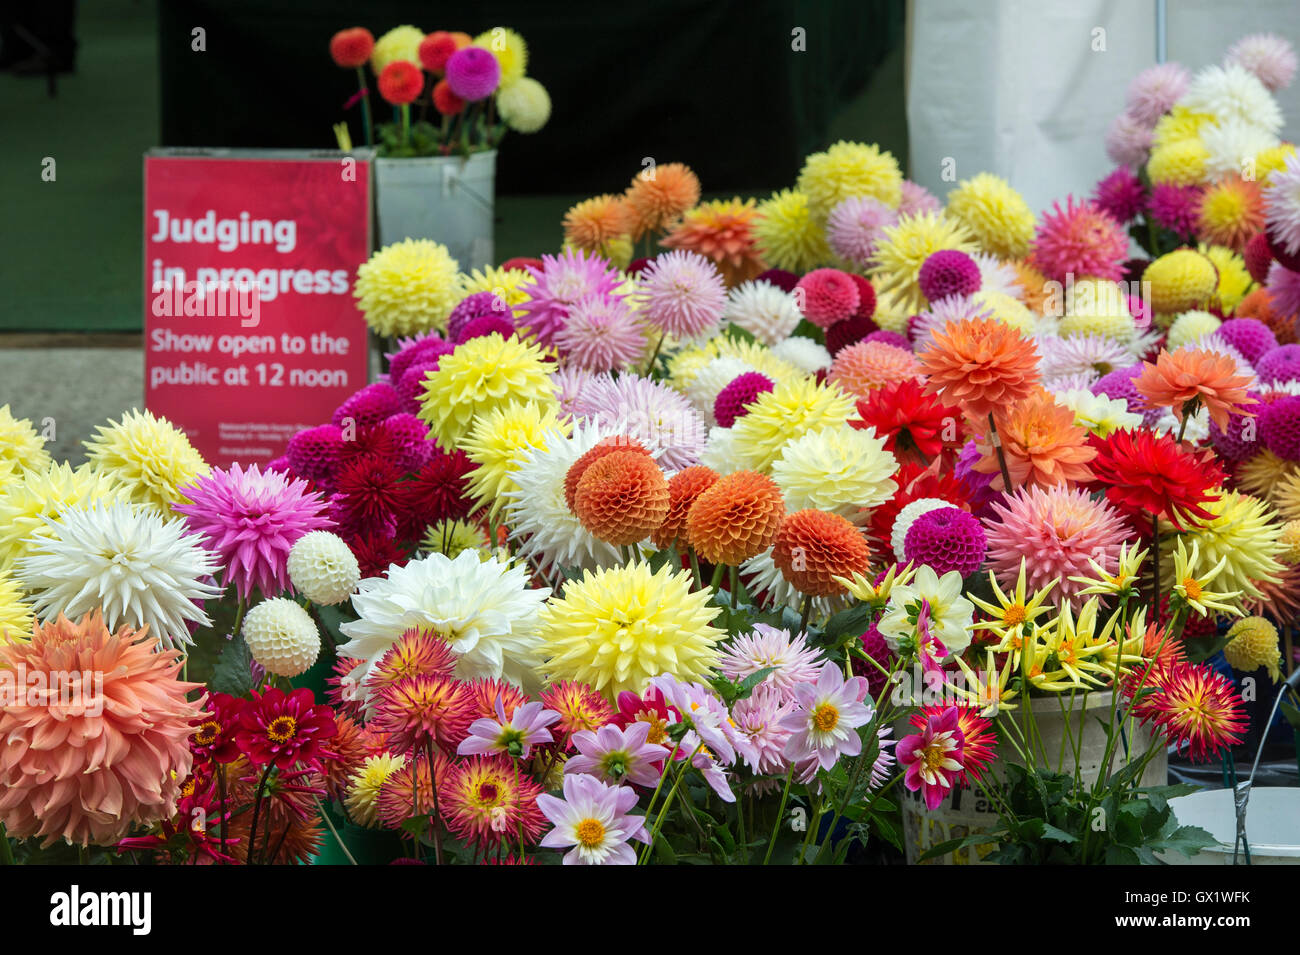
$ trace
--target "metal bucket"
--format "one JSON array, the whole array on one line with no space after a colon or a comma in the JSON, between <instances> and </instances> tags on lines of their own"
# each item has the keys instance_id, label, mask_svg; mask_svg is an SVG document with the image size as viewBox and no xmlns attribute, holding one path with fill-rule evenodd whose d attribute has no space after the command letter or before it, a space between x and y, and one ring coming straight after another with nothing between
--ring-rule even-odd
<instances>
[{"instance_id":1,"label":"metal bucket","mask_svg":"<svg viewBox=\"0 0 1300 955\"><path fill-rule=\"evenodd\" d=\"M379 243L384 246L409 238L434 240L446 246L464 272L494 264L494 207L496 150L463 156L396 158L380 158L375 161L377 215Z\"/></svg>"}]
</instances>

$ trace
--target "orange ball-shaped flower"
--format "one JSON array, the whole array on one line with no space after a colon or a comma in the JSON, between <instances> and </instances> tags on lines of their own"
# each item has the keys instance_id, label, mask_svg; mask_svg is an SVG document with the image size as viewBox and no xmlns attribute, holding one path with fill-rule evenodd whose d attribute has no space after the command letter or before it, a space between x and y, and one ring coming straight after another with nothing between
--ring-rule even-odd
<instances>
[{"instance_id":1,"label":"orange ball-shaped flower","mask_svg":"<svg viewBox=\"0 0 1300 955\"><path fill-rule=\"evenodd\" d=\"M588 251L600 251L609 241L632 232L634 226L632 217L623 197L605 194L577 203L566 212L563 224L566 241L578 248Z\"/></svg>"},{"instance_id":2,"label":"orange ball-shaped flower","mask_svg":"<svg viewBox=\"0 0 1300 955\"><path fill-rule=\"evenodd\" d=\"M974 466L976 471L995 475L992 485L995 489L1009 491L1023 485L1049 487L1064 483L1090 481L1094 475L1087 463L1097 456L1097 450L1089 444L1087 431L1075 423L1075 415L1070 409L1060 405L1047 393L1029 397L996 416L998 430L1008 471L1013 483L1013 488L1004 488L999 460L990 436L983 437L977 445L984 457Z\"/></svg>"},{"instance_id":3,"label":"orange ball-shaped flower","mask_svg":"<svg viewBox=\"0 0 1300 955\"><path fill-rule=\"evenodd\" d=\"M0 819L11 838L41 837L46 847L61 838L78 845L112 845L127 836L133 826L172 818L182 783L191 771L192 757L188 741L204 708L186 697L202 685L179 681L180 652L161 648L156 640L126 626L111 634L98 611L74 623L64 617L34 628L31 643L0 644L0 670L26 673L25 685L15 686L17 699L0 709ZM34 691L38 678L50 692Z\"/></svg>"},{"instance_id":4,"label":"orange ball-shaped flower","mask_svg":"<svg viewBox=\"0 0 1300 955\"><path fill-rule=\"evenodd\" d=\"M706 466L697 465L683 469L669 480L670 503L668 513L662 525L652 534L652 541L658 549L667 548L677 540L679 546L688 542L686 525L689 512L699 495L718 481L720 476L713 469Z\"/></svg>"},{"instance_id":5,"label":"orange ball-shaped flower","mask_svg":"<svg viewBox=\"0 0 1300 955\"><path fill-rule=\"evenodd\" d=\"M644 452L623 449L614 451L590 464L577 485L573 509L580 522L594 537L616 546L631 545L643 540L661 525L668 512L670 496L667 482L658 465Z\"/></svg>"},{"instance_id":6,"label":"orange ball-shaped flower","mask_svg":"<svg viewBox=\"0 0 1300 955\"><path fill-rule=\"evenodd\" d=\"M992 319L950 321L943 329L933 332L933 345L919 355L923 372L928 376L927 392L941 396L947 403L961 406L972 416L983 417L1001 407L1005 407L1032 394L1039 384L1038 353L1033 344L1012 327Z\"/></svg>"},{"instance_id":7,"label":"orange ball-shaped flower","mask_svg":"<svg viewBox=\"0 0 1300 955\"><path fill-rule=\"evenodd\" d=\"M577 459L566 472L565 483L565 501L571 511L575 511L575 498L578 485L589 466L596 461L616 451L635 451L649 456L649 452L636 439L625 436L615 436L604 439Z\"/></svg>"},{"instance_id":8,"label":"orange ball-shaped flower","mask_svg":"<svg viewBox=\"0 0 1300 955\"><path fill-rule=\"evenodd\" d=\"M418 98L423 88L424 78L423 74L417 66L405 60L397 60L385 66L378 79L378 86L381 97L387 102L393 105L406 105Z\"/></svg>"},{"instance_id":9,"label":"orange ball-shaped flower","mask_svg":"<svg viewBox=\"0 0 1300 955\"><path fill-rule=\"evenodd\" d=\"M861 531L841 515L813 509L807 509L786 515L781 524L773 546L773 562L788 582L804 595L827 596L842 593L844 589L834 578L839 577L849 578L855 573L866 574L869 568L870 554L869 546Z\"/></svg>"},{"instance_id":10,"label":"orange ball-shaped flower","mask_svg":"<svg viewBox=\"0 0 1300 955\"><path fill-rule=\"evenodd\" d=\"M1283 315L1273 307L1269 289L1260 287L1247 294L1237 306L1233 314L1238 318L1254 318L1267 325L1274 335L1279 345L1295 343L1299 340L1293 315Z\"/></svg>"},{"instance_id":11,"label":"orange ball-shaped flower","mask_svg":"<svg viewBox=\"0 0 1300 955\"><path fill-rule=\"evenodd\" d=\"M1230 357L1214 351L1184 348L1171 353L1161 350L1155 363L1146 362L1140 375L1133 379L1134 387L1152 408L1169 407L1181 422L1186 404L1193 401L1205 406L1211 419L1221 431L1227 431L1229 415L1257 402L1246 393L1253 379L1237 374L1237 363Z\"/></svg>"},{"instance_id":12,"label":"orange ball-shaped flower","mask_svg":"<svg viewBox=\"0 0 1300 955\"><path fill-rule=\"evenodd\" d=\"M861 341L839 350L828 375L828 381L838 385L845 391L859 397L866 397L873 391L885 386L916 379L920 371L920 366L911 352L903 348L877 341Z\"/></svg>"},{"instance_id":13,"label":"orange ball-shaped flower","mask_svg":"<svg viewBox=\"0 0 1300 955\"><path fill-rule=\"evenodd\" d=\"M780 489L770 477L753 471L738 471L720 478L697 496L687 515L686 535L690 544L702 558L714 564L736 565L763 552L773 543L785 511Z\"/></svg>"},{"instance_id":14,"label":"orange ball-shaped flower","mask_svg":"<svg viewBox=\"0 0 1300 955\"><path fill-rule=\"evenodd\" d=\"M668 163L645 169L636 175L626 193L626 200L632 216L634 239L638 239L648 231L661 230L699 202L701 190L699 179L689 167L681 163Z\"/></svg>"}]
</instances>

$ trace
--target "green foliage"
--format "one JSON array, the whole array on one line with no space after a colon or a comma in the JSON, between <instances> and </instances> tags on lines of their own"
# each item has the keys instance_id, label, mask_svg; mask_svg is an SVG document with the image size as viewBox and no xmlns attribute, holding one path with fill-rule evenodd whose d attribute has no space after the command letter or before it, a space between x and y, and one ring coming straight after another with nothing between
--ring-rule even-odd
<instances>
[{"instance_id":1,"label":"green foliage","mask_svg":"<svg viewBox=\"0 0 1300 955\"><path fill-rule=\"evenodd\" d=\"M253 688L251 665L252 659L242 635L238 635L228 642L222 651L213 670L208 686L211 691L224 693L234 696L246 696Z\"/></svg>"}]
</instances>

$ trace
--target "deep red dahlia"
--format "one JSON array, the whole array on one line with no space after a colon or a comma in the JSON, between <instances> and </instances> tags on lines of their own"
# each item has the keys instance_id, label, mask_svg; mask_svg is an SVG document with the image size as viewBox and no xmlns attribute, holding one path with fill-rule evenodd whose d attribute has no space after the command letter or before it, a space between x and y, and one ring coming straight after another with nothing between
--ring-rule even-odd
<instances>
[{"instance_id":1,"label":"deep red dahlia","mask_svg":"<svg viewBox=\"0 0 1300 955\"><path fill-rule=\"evenodd\" d=\"M877 435L886 439L885 447L901 460L926 464L946 447L958 447L964 440L961 414L959 410L926 393L924 385L913 379L907 379L873 390L871 394L857 401L858 418L849 423L858 430L874 427Z\"/></svg>"},{"instance_id":2,"label":"deep red dahlia","mask_svg":"<svg viewBox=\"0 0 1300 955\"><path fill-rule=\"evenodd\" d=\"M263 766L273 762L279 769L290 769L296 762L315 767L323 754L323 744L334 737L337 729L333 714L328 705L316 704L312 691L303 687L287 694L276 687L260 695L255 690L240 714L237 737L239 747L253 764Z\"/></svg>"},{"instance_id":3,"label":"deep red dahlia","mask_svg":"<svg viewBox=\"0 0 1300 955\"><path fill-rule=\"evenodd\" d=\"M244 700L222 693L214 693L209 696L206 707L209 714L194 721L195 731L190 740L190 747L195 756L221 764L230 763L239 757L240 750L236 735L241 713L247 704Z\"/></svg>"},{"instance_id":4,"label":"deep red dahlia","mask_svg":"<svg viewBox=\"0 0 1300 955\"><path fill-rule=\"evenodd\" d=\"M347 538L346 542L357 560L362 578L386 575L391 565L404 566L410 559L413 548L393 539L389 536L370 534Z\"/></svg>"},{"instance_id":5,"label":"deep red dahlia","mask_svg":"<svg viewBox=\"0 0 1300 955\"><path fill-rule=\"evenodd\" d=\"M1147 528L1153 515L1169 521L1180 529L1188 516L1208 521L1214 517L1202 506L1219 498L1212 490L1222 485L1226 475L1211 450L1195 452L1181 445L1167 432L1158 436L1145 429L1119 430L1104 439L1094 437L1090 442L1098 451L1098 456L1090 463L1096 479L1095 486L1104 488L1107 499L1137 528Z\"/></svg>"},{"instance_id":6,"label":"deep red dahlia","mask_svg":"<svg viewBox=\"0 0 1300 955\"><path fill-rule=\"evenodd\" d=\"M436 447L426 464L408 481L401 486L402 499L400 509L406 536L414 539L422 536L426 528L441 521L463 519L469 515L471 509L467 475L475 468L463 451L458 450L450 454Z\"/></svg>"},{"instance_id":7,"label":"deep red dahlia","mask_svg":"<svg viewBox=\"0 0 1300 955\"><path fill-rule=\"evenodd\" d=\"M404 473L391 460L370 456L363 456L341 466L336 479L336 496L332 499L331 516L343 531L345 537L374 534L391 536L397 530L398 516L406 499L401 482ZM380 440L392 441L388 436Z\"/></svg>"},{"instance_id":8,"label":"deep red dahlia","mask_svg":"<svg viewBox=\"0 0 1300 955\"><path fill-rule=\"evenodd\" d=\"M1187 748L1189 757L1195 762L1208 762L1224 749L1240 743L1248 723L1241 697L1230 679L1202 665L1180 662L1167 667L1153 669L1152 675L1155 691L1138 702L1134 710L1143 720L1157 726L1177 749Z\"/></svg>"}]
</instances>

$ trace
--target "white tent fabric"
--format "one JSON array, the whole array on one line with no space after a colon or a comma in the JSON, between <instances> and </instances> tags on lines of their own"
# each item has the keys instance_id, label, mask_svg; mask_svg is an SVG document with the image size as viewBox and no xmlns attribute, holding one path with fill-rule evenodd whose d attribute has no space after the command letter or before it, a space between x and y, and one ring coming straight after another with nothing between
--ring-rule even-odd
<instances>
[{"instance_id":1,"label":"white tent fabric","mask_svg":"<svg viewBox=\"0 0 1300 955\"><path fill-rule=\"evenodd\" d=\"M982 171L995 172L1016 187L1036 213L1067 194L1086 195L1113 166L1105 154L1104 137L1113 117L1123 109L1125 88L1138 71L1155 63L1155 0L908 0L907 95L911 177L941 198L960 181ZM1250 33L1276 32L1300 47L1300 3L1295 0L1167 0L1167 58L1194 70L1219 62L1232 42ZM1300 78L1277 96L1288 123L1283 139L1300 139Z\"/></svg>"}]
</instances>

